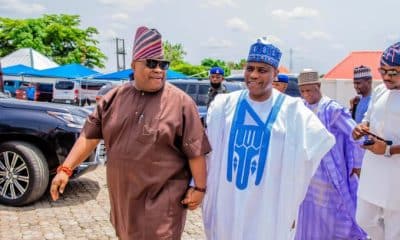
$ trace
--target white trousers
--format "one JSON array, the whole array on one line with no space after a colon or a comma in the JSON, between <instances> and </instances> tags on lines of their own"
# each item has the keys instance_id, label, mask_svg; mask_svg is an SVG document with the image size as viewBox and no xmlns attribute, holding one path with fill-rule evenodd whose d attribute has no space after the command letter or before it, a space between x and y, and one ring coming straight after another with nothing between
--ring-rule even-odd
<instances>
[{"instance_id":1,"label":"white trousers","mask_svg":"<svg viewBox=\"0 0 400 240\"><path fill-rule=\"evenodd\" d=\"M358 198L358 202L356 218L359 225L361 227L364 229L372 240L400 240L400 210L398 211L385 209L377 205L371 203L360 198Z\"/></svg>"}]
</instances>

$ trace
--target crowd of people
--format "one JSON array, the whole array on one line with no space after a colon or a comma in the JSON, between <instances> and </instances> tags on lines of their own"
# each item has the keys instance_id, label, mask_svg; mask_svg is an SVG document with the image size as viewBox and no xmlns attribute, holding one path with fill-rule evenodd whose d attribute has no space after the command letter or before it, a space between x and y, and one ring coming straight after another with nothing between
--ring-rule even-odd
<instances>
[{"instance_id":1,"label":"crowd of people","mask_svg":"<svg viewBox=\"0 0 400 240\"><path fill-rule=\"evenodd\" d=\"M193 210L201 206L206 238L212 240L273 239L320 240L341 239L358 240L369 239L400 240L400 192L396 190L400 183L400 131L395 127L400 118L400 42L389 46L382 55L379 70L384 83L372 90L371 67L361 65L354 69L354 87L359 96L352 99L350 109L323 94L318 72L309 68L301 72L298 78L301 99L284 94L289 79L277 71L282 54L281 50L263 38L257 39L250 47L244 72L246 89L228 94L224 85L224 70L218 66L211 68L209 73L210 83L206 128L201 124L194 101L182 91L166 82L166 71L171 63L164 59L161 34L155 29L141 27L136 30L132 57L133 81L112 89L100 99L95 111L88 118L80 136L64 163L59 167L50 187L52 198L56 201L67 185L71 171L93 151L100 140L104 139L107 151L107 177L111 208L111 221L120 239L181 239L187 209Z\"/></svg>"}]
</instances>

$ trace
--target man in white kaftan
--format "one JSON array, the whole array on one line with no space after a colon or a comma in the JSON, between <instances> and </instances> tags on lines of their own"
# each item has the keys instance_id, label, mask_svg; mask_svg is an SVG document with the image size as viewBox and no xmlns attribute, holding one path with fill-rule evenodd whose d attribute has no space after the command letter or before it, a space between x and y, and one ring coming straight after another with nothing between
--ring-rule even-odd
<instances>
[{"instance_id":1,"label":"man in white kaftan","mask_svg":"<svg viewBox=\"0 0 400 240\"><path fill-rule=\"evenodd\" d=\"M371 100L369 106L362 123L355 128L353 132L353 137L358 139L364 136L369 136L373 141L371 145L364 146L367 150L364 156L359 185L358 196L357 221L364 229L373 240L400 240L400 234L400 130L398 126L400 119L400 41L385 49L382 55L379 70L383 80L383 84L379 85L373 90ZM379 139L371 135L371 133L380 137Z\"/></svg>"},{"instance_id":2,"label":"man in white kaftan","mask_svg":"<svg viewBox=\"0 0 400 240\"><path fill-rule=\"evenodd\" d=\"M245 81L248 89L227 94L217 96L210 106L207 118L207 133L213 149L207 160L208 175L207 180L208 189L203 204L203 219L207 238L214 240L239 240L250 239L279 240L292 239L294 232L294 222L297 217L299 206L304 198L309 182L321 159L335 143L334 137L328 132L317 117L308 109L304 105L300 99L296 99L272 89L272 82L277 73L277 69L281 55L279 49L260 38L257 43L251 46L245 73Z\"/></svg>"}]
</instances>

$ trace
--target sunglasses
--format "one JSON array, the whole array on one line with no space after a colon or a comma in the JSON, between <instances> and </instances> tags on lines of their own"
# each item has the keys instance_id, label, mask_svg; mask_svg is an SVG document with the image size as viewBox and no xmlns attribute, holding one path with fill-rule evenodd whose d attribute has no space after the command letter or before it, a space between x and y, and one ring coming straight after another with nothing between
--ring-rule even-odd
<instances>
[{"instance_id":1,"label":"sunglasses","mask_svg":"<svg viewBox=\"0 0 400 240\"><path fill-rule=\"evenodd\" d=\"M399 75L400 75L400 71L394 70L396 69L391 69L387 70L382 68L378 68L379 73L383 76L387 75L386 74L390 77L395 77Z\"/></svg>"},{"instance_id":2,"label":"sunglasses","mask_svg":"<svg viewBox=\"0 0 400 240\"><path fill-rule=\"evenodd\" d=\"M163 70L167 70L169 68L170 62L165 60L148 59L143 60L145 63L146 67L151 68L149 69L154 69L158 66Z\"/></svg>"}]
</instances>

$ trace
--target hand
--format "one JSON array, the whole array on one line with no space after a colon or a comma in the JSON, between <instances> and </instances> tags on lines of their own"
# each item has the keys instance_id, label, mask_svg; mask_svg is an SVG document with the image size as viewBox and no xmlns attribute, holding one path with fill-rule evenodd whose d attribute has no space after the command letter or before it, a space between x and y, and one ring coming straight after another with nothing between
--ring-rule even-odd
<instances>
[{"instance_id":1,"label":"hand","mask_svg":"<svg viewBox=\"0 0 400 240\"><path fill-rule=\"evenodd\" d=\"M360 178L361 168L353 168L351 173L350 176L353 176L353 174L356 174L358 178Z\"/></svg>"},{"instance_id":2,"label":"hand","mask_svg":"<svg viewBox=\"0 0 400 240\"><path fill-rule=\"evenodd\" d=\"M193 188L189 188L184 199L180 202L183 204L187 205L190 210L195 210L201 203L204 197L205 193L198 191L194 190Z\"/></svg>"},{"instance_id":3,"label":"hand","mask_svg":"<svg viewBox=\"0 0 400 240\"><path fill-rule=\"evenodd\" d=\"M59 193L63 193L66 186L68 182L69 178L67 174L65 172L61 171L60 172L56 174L56 175L53 179L51 184L50 191L51 196L54 201L58 200L59 196Z\"/></svg>"},{"instance_id":4,"label":"hand","mask_svg":"<svg viewBox=\"0 0 400 240\"><path fill-rule=\"evenodd\" d=\"M352 135L353 139L357 140L361 138L362 136L367 135L367 132L369 132L369 127L364 123L362 123L358 125L353 129Z\"/></svg>"},{"instance_id":5,"label":"hand","mask_svg":"<svg viewBox=\"0 0 400 240\"><path fill-rule=\"evenodd\" d=\"M375 154L379 155L383 155L385 153L386 147L386 142L376 139L378 138L371 137L371 138L375 143L371 145L362 145L361 147L370 151L374 153Z\"/></svg>"}]
</instances>

